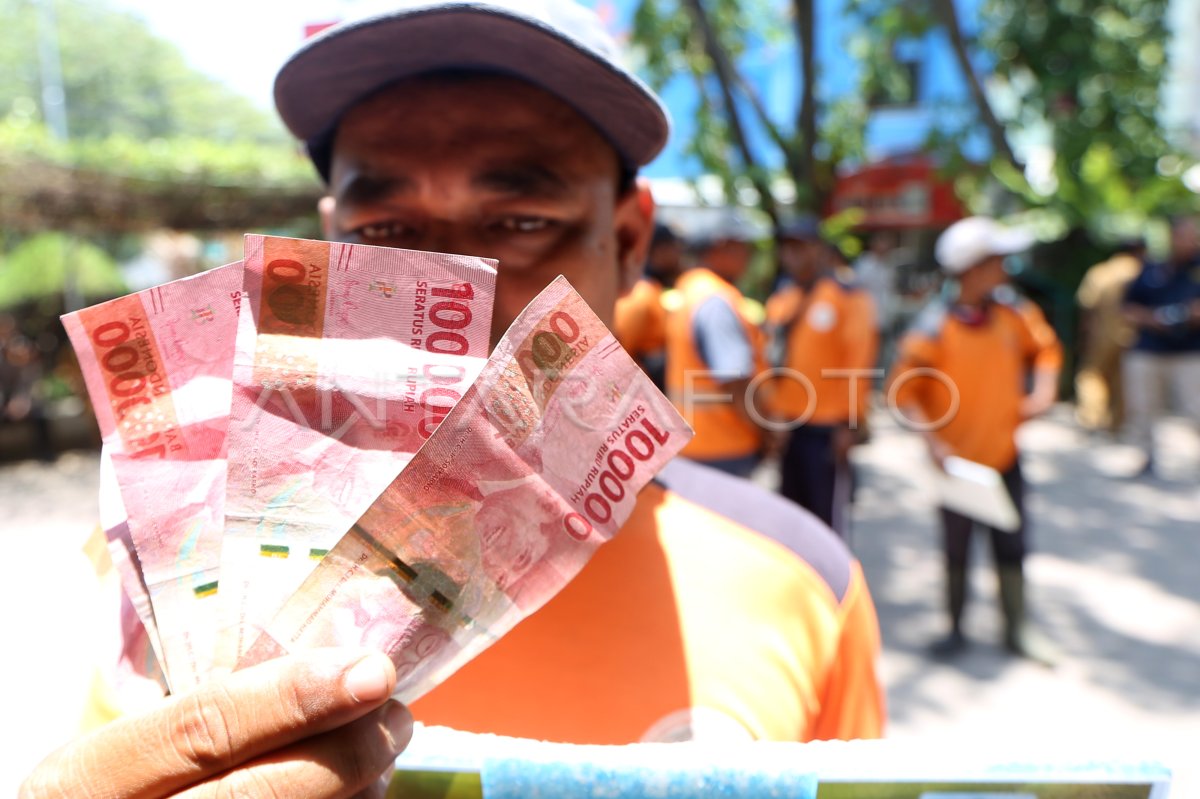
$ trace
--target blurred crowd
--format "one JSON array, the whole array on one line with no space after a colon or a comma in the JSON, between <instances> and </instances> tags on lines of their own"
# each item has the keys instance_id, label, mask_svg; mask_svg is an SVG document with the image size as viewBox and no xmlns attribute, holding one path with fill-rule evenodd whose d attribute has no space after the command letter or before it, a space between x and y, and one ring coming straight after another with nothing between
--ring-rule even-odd
<instances>
[{"instance_id":1,"label":"blurred crowd","mask_svg":"<svg viewBox=\"0 0 1200 799\"><path fill-rule=\"evenodd\" d=\"M961 623L967 596L968 547L976 526L989 530L1009 650L1050 665L1057 657L1026 620L1024 576L1026 511L1016 432L1020 424L1049 410L1057 399L1064 362L1074 362L1078 421L1083 427L1127 441L1141 452L1141 464L1130 477L1154 475L1153 427L1160 416L1176 410L1200 425L1200 243L1196 217L1170 218L1170 248L1163 258L1150 258L1143 239L1118 242L1111 257L1089 269L1077 293L1081 325L1070 361L1045 312L1013 286L1014 260L1027 256L1036 241L1026 232L983 217L962 219L941 233L924 272L914 281L892 231L871 232L864 251L851 262L814 217L796 217L777 226L771 289L762 303L738 289L758 251L751 229L736 210L688 242L660 223L642 280L617 306L616 335L674 401L697 435L683 455L736 475L774 481L780 493L809 510L852 546L850 518L855 482L852 449L870 439L869 410L879 407L925 438L932 463L944 472L986 467L1011 501L1011 519L990 519L971 509L939 508L943 540L948 635L932 644L935 656L954 655L967 645Z\"/></svg>"},{"instance_id":2,"label":"blurred crowd","mask_svg":"<svg viewBox=\"0 0 1200 799\"><path fill-rule=\"evenodd\" d=\"M1127 436L1143 455L1139 475L1155 475L1154 431L1157 420L1172 409L1195 421L1200 419L1200 261L1200 231L1196 218L1183 216L1170 219L1170 247L1166 259L1148 259L1145 239L1124 241L1110 258L1091 267L1078 289L1077 300L1083 312L1080 367L1075 380L1078 421L1087 429Z\"/></svg>"},{"instance_id":3,"label":"blurred crowd","mask_svg":"<svg viewBox=\"0 0 1200 799\"><path fill-rule=\"evenodd\" d=\"M840 244L823 235L817 218L802 217L781 223L773 248L763 248L759 232L735 209L703 234L684 239L670 224L658 224L643 277L618 306L615 334L657 383L683 406L685 393L691 394L688 419L700 425L690 456L735 473L748 474L764 459L778 459L786 444L813 427L844 426L856 430L835 448L840 456L869 437L867 409L887 402L887 379L905 335L920 330L931 306L955 308L961 292L961 273L931 252L922 265L890 230L867 231L861 253L847 259ZM1153 474L1152 428L1159 417L1174 412L1198 420L1200 345L1200 240L1195 217L1169 218L1170 248L1158 257L1151 256L1144 237L1123 239L1111 246L1111 255L1088 269L1075 295L1077 328L1061 338L1070 342L1076 419L1083 428L1137 445L1146 458L1137 473ZM1009 256L1024 257L1035 242L1017 234L1001 276L989 299L1016 297L1022 290L1010 277L1021 268ZM769 292L763 300L740 290L753 261L769 251L773 260ZM705 406L726 405L705 394L721 386L743 413L725 407L714 425ZM825 375L830 370L861 370L861 375ZM1043 307L1061 336L1063 321Z\"/></svg>"}]
</instances>

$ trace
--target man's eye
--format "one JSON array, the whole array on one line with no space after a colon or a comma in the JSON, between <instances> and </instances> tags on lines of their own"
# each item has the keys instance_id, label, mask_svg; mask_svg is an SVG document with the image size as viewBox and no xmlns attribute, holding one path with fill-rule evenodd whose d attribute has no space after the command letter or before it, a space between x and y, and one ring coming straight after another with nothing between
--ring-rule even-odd
<instances>
[{"instance_id":1,"label":"man's eye","mask_svg":"<svg viewBox=\"0 0 1200 799\"><path fill-rule=\"evenodd\" d=\"M410 231L408 227L396 222L386 222L364 225L356 229L355 233L364 241L381 241L399 238Z\"/></svg>"},{"instance_id":2,"label":"man's eye","mask_svg":"<svg viewBox=\"0 0 1200 799\"><path fill-rule=\"evenodd\" d=\"M540 217L507 217L499 221L499 227L508 232L529 233L539 232L548 228L551 224L551 220Z\"/></svg>"}]
</instances>

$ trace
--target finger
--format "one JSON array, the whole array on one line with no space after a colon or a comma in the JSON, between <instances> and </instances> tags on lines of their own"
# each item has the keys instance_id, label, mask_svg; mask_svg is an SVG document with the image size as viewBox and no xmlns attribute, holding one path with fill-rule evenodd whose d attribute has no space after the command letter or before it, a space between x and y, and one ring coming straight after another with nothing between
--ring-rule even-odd
<instances>
[{"instance_id":1,"label":"finger","mask_svg":"<svg viewBox=\"0 0 1200 799\"><path fill-rule=\"evenodd\" d=\"M379 707L395 688L395 671L387 656L362 650L327 649L281 658L222 677L190 693L167 701L154 712L118 721L67 745L45 761L31 777L31 797L70 795L82 790L87 796L138 799L161 796L190 785L273 750L345 725Z\"/></svg>"},{"instance_id":2,"label":"finger","mask_svg":"<svg viewBox=\"0 0 1200 799\"><path fill-rule=\"evenodd\" d=\"M371 786L355 795L354 799L386 799L389 785L389 781L385 776L377 780Z\"/></svg>"},{"instance_id":3,"label":"finger","mask_svg":"<svg viewBox=\"0 0 1200 799\"><path fill-rule=\"evenodd\" d=\"M233 796L262 796L274 799L342 799L353 796L382 797L386 791L386 783L381 783L381 775L388 771L397 755L407 746L412 734L412 717L406 707L393 701L346 726L256 759L179 794L177 799L214 799Z\"/></svg>"}]
</instances>

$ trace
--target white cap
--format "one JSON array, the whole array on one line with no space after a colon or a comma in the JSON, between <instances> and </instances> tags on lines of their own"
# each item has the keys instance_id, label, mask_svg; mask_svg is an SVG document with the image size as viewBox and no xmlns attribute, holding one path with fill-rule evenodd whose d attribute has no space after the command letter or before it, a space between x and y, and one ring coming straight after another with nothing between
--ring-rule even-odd
<instances>
[{"instance_id":1,"label":"white cap","mask_svg":"<svg viewBox=\"0 0 1200 799\"><path fill-rule=\"evenodd\" d=\"M963 219L953 224L942 233L935 246L935 255L944 272L953 275L960 275L990 256L1015 254L1028 249L1034 244L1035 238L1027 230L1003 227L991 217L976 216Z\"/></svg>"}]
</instances>

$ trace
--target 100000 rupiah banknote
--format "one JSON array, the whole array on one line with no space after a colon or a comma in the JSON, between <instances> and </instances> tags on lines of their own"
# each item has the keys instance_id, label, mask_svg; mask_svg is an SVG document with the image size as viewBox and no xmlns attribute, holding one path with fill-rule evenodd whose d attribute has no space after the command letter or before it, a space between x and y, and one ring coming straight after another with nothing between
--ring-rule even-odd
<instances>
[{"instance_id":1,"label":"100000 rupiah banknote","mask_svg":"<svg viewBox=\"0 0 1200 799\"><path fill-rule=\"evenodd\" d=\"M218 668L231 668L260 630L356 518L407 463L477 376L487 357L495 277L494 265L484 259L356 245L247 235L244 257L246 303L238 326L220 596L223 621L217 656Z\"/></svg>"},{"instance_id":2,"label":"100000 rupiah banknote","mask_svg":"<svg viewBox=\"0 0 1200 799\"><path fill-rule=\"evenodd\" d=\"M132 610L145 632L146 640L160 669L164 659L149 593L132 539L128 518L107 443L101 447L98 507L100 521L107 543L107 548L126 601L122 606L122 634L128 641L137 631L125 629L129 622L126 612L126 605Z\"/></svg>"},{"instance_id":3,"label":"100000 rupiah banknote","mask_svg":"<svg viewBox=\"0 0 1200 799\"><path fill-rule=\"evenodd\" d=\"M197 686L211 669L217 621L215 595L220 554L225 486L226 433L230 404L233 350L241 288L241 264L232 264L69 314L63 319L80 361L128 519L129 531L149 596L167 678L174 691Z\"/></svg>"},{"instance_id":4,"label":"100000 rupiah banknote","mask_svg":"<svg viewBox=\"0 0 1200 799\"><path fill-rule=\"evenodd\" d=\"M398 669L397 695L406 702L418 698L551 598L581 569L598 546L612 537L631 512L641 487L692 437L688 427L564 278L558 278L525 309L503 338L476 382L407 467L358 520L272 620L241 664L247 665L300 649L337 645L365 645L388 653Z\"/></svg>"}]
</instances>

